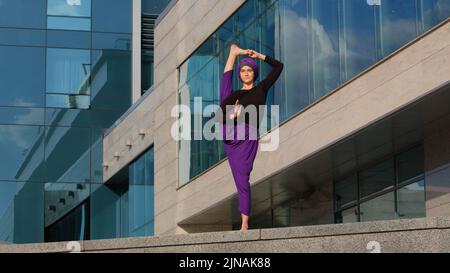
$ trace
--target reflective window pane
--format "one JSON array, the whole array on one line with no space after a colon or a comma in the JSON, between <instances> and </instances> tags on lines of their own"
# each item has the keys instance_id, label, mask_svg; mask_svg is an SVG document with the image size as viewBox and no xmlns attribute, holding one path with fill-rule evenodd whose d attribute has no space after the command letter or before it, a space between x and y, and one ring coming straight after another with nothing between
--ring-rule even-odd
<instances>
[{"instance_id":1,"label":"reflective window pane","mask_svg":"<svg viewBox=\"0 0 450 273\"><path fill-rule=\"evenodd\" d=\"M0 44L4 45L33 46L45 46L45 30L23 29L14 29L0 28Z\"/></svg>"},{"instance_id":2,"label":"reflective window pane","mask_svg":"<svg viewBox=\"0 0 450 273\"><path fill-rule=\"evenodd\" d=\"M70 31L48 30L47 33L47 47L55 47L78 48L84 48L89 49L91 46L91 32Z\"/></svg>"},{"instance_id":3,"label":"reflective window pane","mask_svg":"<svg viewBox=\"0 0 450 273\"><path fill-rule=\"evenodd\" d=\"M360 187L361 197L363 197L382 190L390 187L394 185L395 180L394 167L394 159L389 159L377 165L366 170L361 171L359 175Z\"/></svg>"},{"instance_id":4,"label":"reflective window pane","mask_svg":"<svg viewBox=\"0 0 450 273\"><path fill-rule=\"evenodd\" d=\"M43 143L44 131L44 126L1 125L0 126L0 151L2 151L2 156L0 159L0 180L34 181L45 181L44 163L44 147Z\"/></svg>"},{"instance_id":5,"label":"reflective window pane","mask_svg":"<svg viewBox=\"0 0 450 273\"><path fill-rule=\"evenodd\" d=\"M90 101L90 96L82 95L67 95L51 94L47 94L46 97L46 107L51 108L62 108L85 109L89 109Z\"/></svg>"},{"instance_id":6,"label":"reflective window pane","mask_svg":"<svg viewBox=\"0 0 450 273\"><path fill-rule=\"evenodd\" d=\"M89 31L91 30L91 19L89 18L64 17L62 17L48 16L47 21L47 28L50 29L78 30Z\"/></svg>"},{"instance_id":7,"label":"reflective window pane","mask_svg":"<svg viewBox=\"0 0 450 273\"><path fill-rule=\"evenodd\" d=\"M94 109L117 109L124 110L128 109L131 105L131 52L122 50L96 50L92 52L92 74L91 79L92 85L91 108Z\"/></svg>"},{"instance_id":8,"label":"reflective window pane","mask_svg":"<svg viewBox=\"0 0 450 273\"><path fill-rule=\"evenodd\" d=\"M406 180L414 177L424 173L424 162L423 149L423 145L419 146L411 149L399 155L397 158L398 182L400 183Z\"/></svg>"},{"instance_id":9,"label":"reflective window pane","mask_svg":"<svg viewBox=\"0 0 450 273\"><path fill-rule=\"evenodd\" d=\"M416 6L416 1L394 0L390 0L388 1L381 1L380 10L380 24L382 57L386 56L399 48L416 37L418 33L417 29Z\"/></svg>"},{"instance_id":10,"label":"reflective window pane","mask_svg":"<svg viewBox=\"0 0 450 273\"><path fill-rule=\"evenodd\" d=\"M434 0L426 0L421 2L422 6L423 26L423 32L431 28L444 20L450 16L450 1Z\"/></svg>"},{"instance_id":11,"label":"reflective window pane","mask_svg":"<svg viewBox=\"0 0 450 273\"><path fill-rule=\"evenodd\" d=\"M341 72L343 81L346 81L370 66L376 62L377 58L375 23L375 11L377 7L376 5L368 5L366 1L342 1L343 5L343 10L342 15L343 25L342 30L341 59L344 66ZM364 40L360 38L364 36Z\"/></svg>"},{"instance_id":12,"label":"reflective window pane","mask_svg":"<svg viewBox=\"0 0 450 273\"><path fill-rule=\"evenodd\" d=\"M128 216L122 212L120 207L127 205L123 197L123 190L117 187L102 185L104 184L92 184L91 203L91 211L90 216L91 228L90 232L91 240L113 238L119 238L121 234L121 215Z\"/></svg>"},{"instance_id":13,"label":"reflective window pane","mask_svg":"<svg viewBox=\"0 0 450 273\"><path fill-rule=\"evenodd\" d=\"M85 95L90 93L90 71L91 67L90 60L90 50L65 49L53 48L47 48L47 80L46 93L65 93Z\"/></svg>"},{"instance_id":14,"label":"reflective window pane","mask_svg":"<svg viewBox=\"0 0 450 273\"><path fill-rule=\"evenodd\" d=\"M44 93L45 87L45 49L34 47L20 47L0 46L0 97L0 105L7 106L44 107L45 103Z\"/></svg>"},{"instance_id":15,"label":"reflective window pane","mask_svg":"<svg viewBox=\"0 0 450 273\"><path fill-rule=\"evenodd\" d=\"M10 181L0 181L0 241L19 244L28 243L39 243L44 241L44 196L43 183L26 183Z\"/></svg>"},{"instance_id":16,"label":"reflective window pane","mask_svg":"<svg viewBox=\"0 0 450 273\"><path fill-rule=\"evenodd\" d=\"M0 124L36 125L44 125L44 109L42 108L8 107L0 107Z\"/></svg>"},{"instance_id":17,"label":"reflective window pane","mask_svg":"<svg viewBox=\"0 0 450 273\"><path fill-rule=\"evenodd\" d=\"M88 183L90 180L90 128L62 127L46 127L45 146L45 157L47 169L47 178L49 182L71 182Z\"/></svg>"},{"instance_id":18,"label":"reflective window pane","mask_svg":"<svg viewBox=\"0 0 450 273\"><path fill-rule=\"evenodd\" d=\"M394 192L390 192L363 203L360 206L360 219L362 222L367 221L388 220L396 218L395 211L395 207Z\"/></svg>"},{"instance_id":19,"label":"reflective window pane","mask_svg":"<svg viewBox=\"0 0 450 273\"><path fill-rule=\"evenodd\" d=\"M107 49L126 50L130 51L131 49L131 35L129 34L102 33L101 33L93 33L92 36L92 48L95 49Z\"/></svg>"},{"instance_id":20,"label":"reflective window pane","mask_svg":"<svg viewBox=\"0 0 450 273\"><path fill-rule=\"evenodd\" d=\"M45 228L45 241L66 241L87 239L87 221L87 209L86 204L81 204L88 198L90 193L90 186L85 184L65 183L46 183L44 191L45 204L44 208Z\"/></svg>"},{"instance_id":21,"label":"reflective window pane","mask_svg":"<svg viewBox=\"0 0 450 273\"><path fill-rule=\"evenodd\" d=\"M76 16L77 17L91 17L91 0L47 0L47 14L50 15Z\"/></svg>"},{"instance_id":22,"label":"reflective window pane","mask_svg":"<svg viewBox=\"0 0 450 273\"><path fill-rule=\"evenodd\" d=\"M356 175L352 175L352 176L340 181L335 184L335 200L336 206L334 207L338 210L342 207L352 202L353 202L357 201L358 197L357 189L358 189L357 183L357 179Z\"/></svg>"},{"instance_id":23,"label":"reflective window pane","mask_svg":"<svg viewBox=\"0 0 450 273\"><path fill-rule=\"evenodd\" d=\"M97 0L92 2L92 30L99 32L112 32L127 33L131 33L132 13L132 1L126 0L117 0L113 1L109 0ZM115 20L111 20L112 17Z\"/></svg>"},{"instance_id":24,"label":"reflective window pane","mask_svg":"<svg viewBox=\"0 0 450 273\"><path fill-rule=\"evenodd\" d=\"M9 27L28 28L32 28L45 29L46 7L46 0L9 0L5 1L3 0L0 4L0 27Z\"/></svg>"},{"instance_id":25,"label":"reflective window pane","mask_svg":"<svg viewBox=\"0 0 450 273\"><path fill-rule=\"evenodd\" d=\"M80 109L52 108L47 108L45 111L46 120L46 125L55 126L66 126L85 127L108 128L125 112L117 110L102 110Z\"/></svg>"},{"instance_id":26,"label":"reflective window pane","mask_svg":"<svg viewBox=\"0 0 450 273\"><path fill-rule=\"evenodd\" d=\"M400 218L420 218L426 216L425 199L425 192L424 188L425 184L424 180L413 183L409 185L405 186L398 190L398 194L397 198L398 204L398 214Z\"/></svg>"}]
</instances>

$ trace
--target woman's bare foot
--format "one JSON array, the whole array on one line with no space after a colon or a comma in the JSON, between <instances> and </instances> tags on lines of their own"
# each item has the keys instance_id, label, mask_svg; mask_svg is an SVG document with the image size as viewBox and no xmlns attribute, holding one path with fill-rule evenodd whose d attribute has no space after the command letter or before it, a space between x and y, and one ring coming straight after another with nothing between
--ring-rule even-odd
<instances>
[{"instance_id":1,"label":"woman's bare foot","mask_svg":"<svg viewBox=\"0 0 450 273\"><path fill-rule=\"evenodd\" d=\"M243 214L241 214L242 221L241 228L240 230L243 231L248 230L248 223L249 217L247 215Z\"/></svg>"}]
</instances>

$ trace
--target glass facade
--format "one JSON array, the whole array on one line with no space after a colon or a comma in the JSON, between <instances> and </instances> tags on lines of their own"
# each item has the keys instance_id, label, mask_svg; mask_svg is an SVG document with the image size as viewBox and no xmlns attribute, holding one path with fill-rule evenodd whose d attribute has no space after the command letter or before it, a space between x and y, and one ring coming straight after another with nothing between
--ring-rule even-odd
<instances>
[{"instance_id":1,"label":"glass facade","mask_svg":"<svg viewBox=\"0 0 450 273\"><path fill-rule=\"evenodd\" d=\"M361 0L248 0L193 53L179 68L179 103L194 109L194 97L203 97L203 109L210 104L219 104L219 81L224 68L230 44L234 42L242 48L251 48L279 59L284 63L285 67L280 78L269 93L267 99L268 113L272 104L279 105L281 123L373 65L422 33L450 16L450 5L446 1L432 0L393 0L377 2ZM221 141L199 140L185 141L179 141L179 152L180 156L179 175L180 186L186 183L218 162L225 157ZM261 80L268 72L269 66L259 60ZM233 89L240 89L239 80L235 76ZM211 117L205 117L202 122L203 126ZM192 110L191 122L195 115ZM191 130L192 140L195 132Z\"/></svg>"},{"instance_id":2,"label":"glass facade","mask_svg":"<svg viewBox=\"0 0 450 273\"><path fill-rule=\"evenodd\" d=\"M131 105L131 38L132 0L2 0L0 4L0 133L0 149L2 153L0 168L0 240L16 243L30 243L48 241L88 239L94 228L90 224L93 209L98 209L98 202L92 202L90 196L93 191L102 186L102 145L103 131L110 127Z\"/></svg>"},{"instance_id":3,"label":"glass facade","mask_svg":"<svg viewBox=\"0 0 450 273\"><path fill-rule=\"evenodd\" d=\"M425 202L424 157L424 145L420 144L392 157L385 159L379 163L362 169L334 183L334 199L335 223L342 223L410 218L426 217Z\"/></svg>"}]
</instances>

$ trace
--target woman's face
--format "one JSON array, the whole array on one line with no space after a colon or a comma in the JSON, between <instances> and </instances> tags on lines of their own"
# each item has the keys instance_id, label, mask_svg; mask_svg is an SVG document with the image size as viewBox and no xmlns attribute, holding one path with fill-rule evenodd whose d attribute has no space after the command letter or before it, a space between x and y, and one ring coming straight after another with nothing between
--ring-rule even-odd
<instances>
[{"instance_id":1,"label":"woman's face","mask_svg":"<svg viewBox=\"0 0 450 273\"><path fill-rule=\"evenodd\" d=\"M248 66L242 66L240 70L240 76L243 82L243 83L247 84L251 84L253 82L254 76L254 72L252 68Z\"/></svg>"}]
</instances>

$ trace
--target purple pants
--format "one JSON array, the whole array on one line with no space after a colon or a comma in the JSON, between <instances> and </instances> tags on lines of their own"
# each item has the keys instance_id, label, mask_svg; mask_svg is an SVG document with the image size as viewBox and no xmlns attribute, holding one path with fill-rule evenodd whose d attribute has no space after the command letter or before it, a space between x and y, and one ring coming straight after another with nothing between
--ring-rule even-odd
<instances>
[{"instance_id":1,"label":"purple pants","mask_svg":"<svg viewBox=\"0 0 450 273\"><path fill-rule=\"evenodd\" d=\"M224 146L237 190L238 198L238 208L241 213L248 216L250 215L251 201L251 193L249 180L258 148L258 139L253 136L250 140L249 136L256 134L256 130L253 126L246 124L241 124L234 127L234 139L227 141L225 132L228 128L228 133L233 132L233 127L224 125L222 127L224 131ZM239 130L245 130L245 139L237 139L236 135Z\"/></svg>"}]
</instances>

